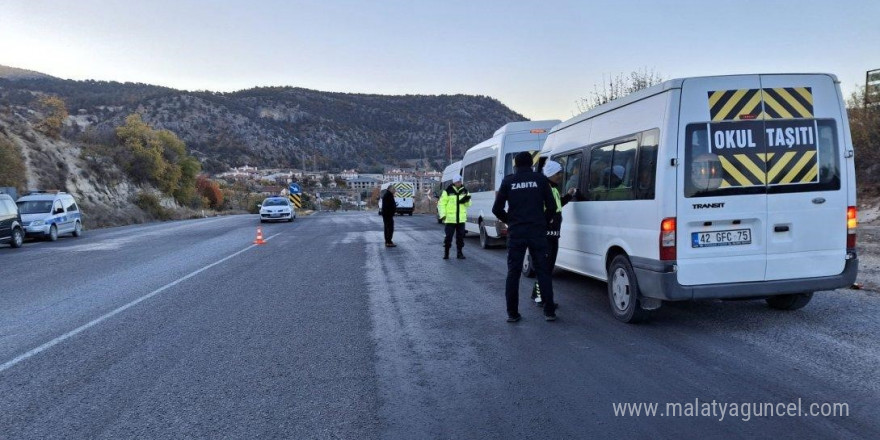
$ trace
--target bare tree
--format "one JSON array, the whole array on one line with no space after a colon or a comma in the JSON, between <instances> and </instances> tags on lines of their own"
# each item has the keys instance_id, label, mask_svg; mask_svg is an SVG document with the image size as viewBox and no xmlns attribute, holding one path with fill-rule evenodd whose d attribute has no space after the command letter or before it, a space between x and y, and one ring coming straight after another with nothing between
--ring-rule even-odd
<instances>
[{"instance_id":1,"label":"bare tree","mask_svg":"<svg viewBox=\"0 0 880 440\"><path fill-rule=\"evenodd\" d=\"M606 79L603 74L601 89L598 85L594 85L594 89L588 97L582 98L575 101L578 113L582 113L596 107L614 100L621 98L639 90L661 83L664 79L660 74L651 69L645 68L639 71L633 71L626 75L621 72Z\"/></svg>"}]
</instances>

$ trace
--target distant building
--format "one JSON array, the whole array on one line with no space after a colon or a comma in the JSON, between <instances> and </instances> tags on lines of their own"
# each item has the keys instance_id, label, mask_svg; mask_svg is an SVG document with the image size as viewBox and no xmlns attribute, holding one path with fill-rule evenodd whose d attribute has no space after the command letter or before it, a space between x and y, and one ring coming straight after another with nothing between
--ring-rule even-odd
<instances>
[{"instance_id":1,"label":"distant building","mask_svg":"<svg viewBox=\"0 0 880 440\"><path fill-rule=\"evenodd\" d=\"M359 175L356 169L352 169L350 170L344 170L340 173L338 175L339 178L345 180L358 179Z\"/></svg>"},{"instance_id":2,"label":"distant building","mask_svg":"<svg viewBox=\"0 0 880 440\"><path fill-rule=\"evenodd\" d=\"M414 178L414 170L393 169L385 172L382 179L386 182L395 182L412 181Z\"/></svg>"},{"instance_id":3,"label":"distant building","mask_svg":"<svg viewBox=\"0 0 880 440\"><path fill-rule=\"evenodd\" d=\"M377 188L381 186L381 182L377 179L372 178L368 177L359 177L352 179L347 179L346 184L348 188L359 190L365 190L373 188Z\"/></svg>"}]
</instances>

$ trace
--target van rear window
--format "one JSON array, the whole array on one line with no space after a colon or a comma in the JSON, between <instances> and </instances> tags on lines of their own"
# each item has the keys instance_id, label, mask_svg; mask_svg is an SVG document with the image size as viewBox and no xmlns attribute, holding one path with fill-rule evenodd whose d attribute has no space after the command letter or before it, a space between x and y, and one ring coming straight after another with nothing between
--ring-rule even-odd
<instances>
[{"instance_id":1,"label":"van rear window","mask_svg":"<svg viewBox=\"0 0 880 440\"><path fill-rule=\"evenodd\" d=\"M835 122L831 120L798 119L794 120L758 120L689 124L686 129L685 174L685 197L696 197L836 190L840 188L840 159Z\"/></svg>"}]
</instances>

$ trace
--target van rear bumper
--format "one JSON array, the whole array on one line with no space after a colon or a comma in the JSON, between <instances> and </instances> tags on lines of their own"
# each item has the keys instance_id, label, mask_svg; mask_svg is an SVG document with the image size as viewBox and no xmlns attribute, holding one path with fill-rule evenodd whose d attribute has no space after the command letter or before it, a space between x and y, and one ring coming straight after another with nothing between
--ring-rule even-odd
<instances>
[{"instance_id":1,"label":"van rear bumper","mask_svg":"<svg viewBox=\"0 0 880 440\"><path fill-rule=\"evenodd\" d=\"M678 282L675 270L675 262L661 261L631 256L631 261L641 293L645 297L671 301L710 299L729 299L772 296L781 294L802 293L836 289L850 286L855 282L858 270L858 258L854 252L852 258L847 260L843 271L838 275L823 277L765 281L691 286L684 286Z\"/></svg>"}]
</instances>

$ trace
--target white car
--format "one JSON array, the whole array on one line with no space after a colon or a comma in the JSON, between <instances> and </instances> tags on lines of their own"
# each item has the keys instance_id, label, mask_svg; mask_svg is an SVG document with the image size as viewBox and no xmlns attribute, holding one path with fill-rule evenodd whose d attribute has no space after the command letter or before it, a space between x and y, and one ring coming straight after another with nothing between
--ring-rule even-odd
<instances>
[{"instance_id":1,"label":"white car","mask_svg":"<svg viewBox=\"0 0 880 440\"><path fill-rule=\"evenodd\" d=\"M264 200L260 207L260 219L261 223L269 221L284 221L293 222L296 218L296 213L294 207L288 199L283 197L269 197Z\"/></svg>"}]
</instances>

